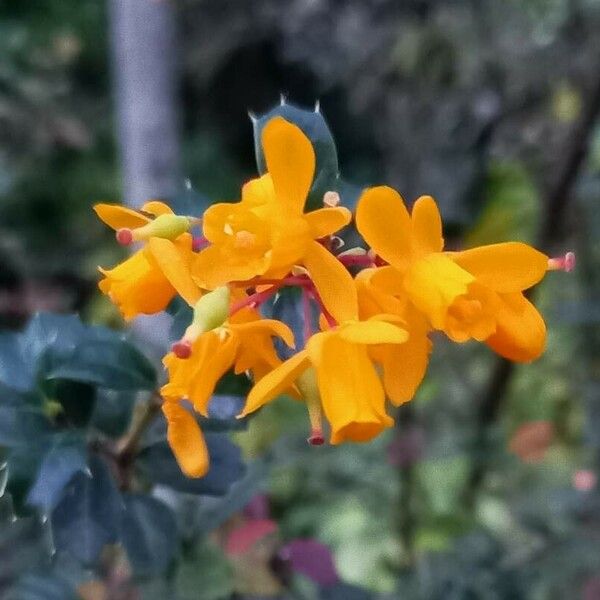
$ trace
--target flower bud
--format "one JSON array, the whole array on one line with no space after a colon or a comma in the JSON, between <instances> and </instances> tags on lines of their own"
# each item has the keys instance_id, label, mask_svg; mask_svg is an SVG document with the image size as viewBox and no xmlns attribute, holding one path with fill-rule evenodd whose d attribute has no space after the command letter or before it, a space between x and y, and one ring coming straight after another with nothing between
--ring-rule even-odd
<instances>
[{"instance_id":1,"label":"flower bud","mask_svg":"<svg viewBox=\"0 0 600 600\"><path fill-rule=\"evenodd\" d=\"M145 225L136 229L122 228L116 232L116 238L119 243L126 246L136 241L142 241L154 237L173 240L189 230L193 223L189 217L176 215L168 213L160 215Z\"/></svg>"},{"instance_id":2,"label":"flower bud","mask_svg":"<svg viewBox=\"0 0 600 600\"><path fill-rule=\"evenodd\" d=\"M193 344L199 336L206 332L213 330L223 325L227 318L229 310L230 292L228 287L224 286L216 289L206 294L200 298L194 307L193 318L192 322L186 330L183 337L172 345L171 349L178 358L185 359L191 357Z\"/></svg>"}]
</instances>

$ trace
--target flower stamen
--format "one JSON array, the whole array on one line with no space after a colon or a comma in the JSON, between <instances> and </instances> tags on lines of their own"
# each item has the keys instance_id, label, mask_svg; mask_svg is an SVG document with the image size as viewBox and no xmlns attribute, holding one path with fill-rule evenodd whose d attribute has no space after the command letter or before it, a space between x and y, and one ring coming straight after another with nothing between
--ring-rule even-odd
<instances>
[{"instance_id":1,"label":"flower stamen","mask_svg":"<svg viewBox=\"0 0 600 600\"><path fill-rule=\"evenodd\" d=\"M574 252L570 251L563 256L550 258L548 261L548 270L561 270L567 272L573 271L576 265L576 256Z\"/></svg>"}]
</instances>

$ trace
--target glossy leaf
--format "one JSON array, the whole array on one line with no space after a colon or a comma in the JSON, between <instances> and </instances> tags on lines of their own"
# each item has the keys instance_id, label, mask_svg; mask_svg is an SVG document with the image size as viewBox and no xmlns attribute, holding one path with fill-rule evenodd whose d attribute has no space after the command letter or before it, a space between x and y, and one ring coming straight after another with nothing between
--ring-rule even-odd
<instances>
[{"instance_id":1,"label":"glossy leaf","mask_svg":"<svg viewBox=\"0 0 600 600\"><path fill-rule=\"evenodd\" d=\"M21 578L17 584L11 589L5 600L78 600L79 596L70 584L58 576L29 574Z\"/></svg>"},{"instance_id":2,"label":"glossy leaf","mask_svg":"<svg viewBox=\"0 0 600 600\"><path fill-rule=\"evenodd\" d=\"M135 390L140 389L153 390L156 384L156 374L152 365L145 356L132 345L123 339L114 338L110 339L87 340L78 346L46 375L48 379L69 379L93 384L117 390Z\"/></svg>"},{"instance_id":3,"label":"glossy leaf","mask_svg":"<svg viewBox=\"0 0 600 600\"><path fill-rule=\"evenodd\" d=\"M124 495L124 510L121 528L122 541L133 569L136 574L145 576L163 573L167 569L174 557L177 547L177 529L175 517L169 507L154 498L138 494Z\"/></svg>"},{"instance_id":4,"label":"glossy leaf","mask_svg":"<svg viewBox=\"0 0 600 600\"><path fill-rule=\"evenodd\" d=\"M108 468L100 458L93 456L89 463L89 471L76 474L66 489L62 499L53 512L51 520L56 547L60 550L65 550L86 564L94 564L105 545L116 541L118 537L118 529L122 508L122 502Z\"/></svg>"},{"instance_id":5,"label":"glossy leaf","mask_svg":"<svg viewBox=\"0 0 600 600\"><path fill-rule=\"evenodd\" d=\"M63 435L45 456L40 467L35 483L28 493L27 503L38 508L46 515L52 511L60 500L66 487L76 474L87 470L85 444L83 439L79 438L65 440Z\"/></svg>"}]
</instances>

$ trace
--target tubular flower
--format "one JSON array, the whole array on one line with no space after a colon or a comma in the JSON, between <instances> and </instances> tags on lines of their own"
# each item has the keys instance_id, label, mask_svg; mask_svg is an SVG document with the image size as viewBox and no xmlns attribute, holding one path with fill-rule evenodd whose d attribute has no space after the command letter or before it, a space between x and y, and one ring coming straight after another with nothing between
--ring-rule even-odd
<instances>
[{"instance_id":1,"label":"tubular flower","mask_svg":"<svg viewBox=\"0 0 600 600\"><path fill-rule=\"evenodd\" d=\"M444 331L453 341L462 342L472 338L485 342L496 352L509 359L525 362L535 359L542 353L545 343L545 323L535 308L521 293L539 282L549 268L549 257L527 245L517 242L500 243L459 252L444 252L440 214L434 200L427 196L418 198L410 215L400 195L389 187L376 187L365 192L359 202L357 212L357 225L360 232L376 253L390 265L373 276L373 283L393 295L404 293L417 310L426 315L432 327Z\"/></svg>"},{"instance_id":2,"label":"tubular flower","mask_svg":"<svg viewBox=\"0 0 600 600\"><path fill-rule=\"evenodd\" d=\"M273 347L272 336L280 337L288 346L293 346L293 334L287 326L276 320L261 319L257 311L247 308L239 311L220 327L203 333L194 340L189 358L179 358L172 352L165 357L163 362L168 371L169 381L160 390L164 400L163 409L168 425L168 441L183 472L190 477L202 477L208 469L208 459L201 431L193 415L180 405L180 399L188 399L196 412L207 417L209 401L220 378L232 368L236 374L250 372L256 381L281 364Z\"/></svg>"},{"instance_id":3,"label":"tubular flower","mask_svg":"<svg viewBox=\"0 0 600 600\"><path fill-rule=\"evenodd\" d=\"M243 188L241 202L215 204L206 211L203 220L203 232L210 245L199 253L194 265L194 277L201 286L210 289L235 280L244 281L259 276L266 278L283 277L296 266L302 266L307 270L326 306L336 319L343 320L345 314L338 314L338 297L352 289L352 278L340 262L317 240L327 238L350 222L352 213L346 208L329 206L307 213L302 212L312 183L315 169L315 155L311 142L298 127L277 116L267 123L262 132L262 140L268 173L247 183Z\"/></svg>"},{"instance_id":4,"label":"tubular flower","mask_svg":"<svg viewBox=\"0 0 600 600\"><path fill-rule=\"evenodd\" d=\"M383 313L393 314L398 316L409 335L408 340L402 344L369 345L368 349L370 357L382 367L384 389L392 404L398 406L411 400L425 375L432 347L428 334L430 330L427 320L408 300L405 296L393 297L378 289L372 282L373 275L379 271L372 268L361 271L356 278L361 319L367 319Z\"/></svg>"},{"instance_id":5,"label":"tubular flower","mask_svg":"<svg viewBox=\"0 0 600 600\"><path fill-rule=\"evenodd\" d=\"M384 388L368 352L368 346L375 344L398 345L407 342L408 334L398 323L396 317L389 315L380 315L375 318L365 321L348 321L333 329L315 334L309 340L305 348L273 370L256 383L250 392L244 409L240 416L244 416L255 411L295 384L304 396L311 421L312 430L309 442L316 444L324 443L321 421L322 409L331 427L331 444L337 444L345 441L366 442L394 423L386 413Z\"/></svg>"},{"instance_id":6,"label":"tubular flower","mask_svg":"<svg viewBox=\"0 0 600 600\"><path fill-rule=\"evenodd\" d=\"M118 308L125 319L129 320L140 314L154 314L165 309L175 296L176 291L162 271L159 261L161 257L154 252L151 245L148 245L112 269L98 268L104 277L99 283L100 290L107 295ZM179 262L190 263L194 254L192 250L192 240L190 234L183 234L173 244L173 248Z\"/></svg>"},{"instance_id":7,"label":"tubular flower","mask_svg":"<svg viewBox=\"0 0 600 600\"><path fill-rule=\"evenodd\" d=\"M98 268L105 277L99 283L100 288L117 306L125 319L129 320L140 314L154 314L165 309L177 292L163 272L163 267L172 268L155 247L149 244L112 269ZM173 238L171 260L177 264L184 263L189 265L195 255L192 248L192 238L188 231L192 222L191 218L174 215L168 206L158 201L152 201L145 204L140 212L116 205L98 204L94 208L100 219L117 231L117 238L121 244L127 245L134 241L140 241L167 238ZM143 212L154 215L155 219L148 218Z\"/></svg>"}]
</instances>

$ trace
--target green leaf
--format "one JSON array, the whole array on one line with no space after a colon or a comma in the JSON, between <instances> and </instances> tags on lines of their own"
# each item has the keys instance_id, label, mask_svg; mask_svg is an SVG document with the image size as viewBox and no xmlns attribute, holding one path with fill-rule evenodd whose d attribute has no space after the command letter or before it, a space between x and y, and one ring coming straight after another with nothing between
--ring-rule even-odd
<instances>
[{"instance_id":1,"label":"green leaf","mask_svg":"<svg viewBox=\"0 0 600 600\"><path fill-rule=\"evenodd\" d=\"M262 144L261 136L263 128L269 120L276 116L280 116L299 127L310 140L314 147L316 158L315 174L312 186L307 199L306 209L311 210L321 207L324 193L328 191L337 189L339 174L337 151L334 139L324 118L319 110L305 110L290 104L285 103L275 107L257 119L253 119L255 150L257 165L260 175L266 174L267 169Z\"/></svg>"},{"instance_id":2,"label":"green leaf","mask_svg":"<svg viewBox=\"0 0 600 600\"><path fill-rule=\"evenodd\" d=\"M124 512L121 527L122 542L126 550L130 562L136 575L147 576L157 575L164 572L173 560L177 547L177 526L175 517L170 508L163 503L151 497L135 494L123 496L124 504Z\"/></svg>"},{"instance_id":3,"label":"green leaf","mask_svg":"<svg viewBox=\"0 0 600 600\"><path fill-rule=\"evenodd\" d=\"M43 459L35 483L27 495L27 503L38 508L47 515L53 510L60 500L66 487L76 474L87 470L85 441L80 437L68 436L60 433L53 442L53 446Z\"/></svg>"},{"instance_id":4,"label":"green leaf","mask_svg":"<svg viewBox=\"0 0 600 600\"><path fill-rule=\"evenodd\" d=\"M116 390L153 390L156 385L156 373L153 366L145 356L132 345L123 339L114 337L110 339L87 340L80 344L45 376L49 379L67 379L94 384Z\"/></svg>"},{"instance_id":5,"label":"green leaf","mask_svg":"<svg viewBox=\"0 0 600 600\"><path fill-rule=\"evenodd\" d=\"M34 512L32 508L26 504L27 495L36 479L42 462L51 445L51 439L49 435L38 439L33 438L28 445L22 445L11 449L7 457L8 473L7 490L11 495L16 513L20 515L29 515Z\"/></svg>"},{"instance_id":6,"label":"green leaf","mask_svg":"<svg viewBox=\"0 0 600 600\"><path fill-rule=\"evenodd\" d=\"M41 409L30 406L23 401L23 404L13 405L0 405L0 445L8 447L28 446L35 440L46 435L50 430L50 422L44 414Z\"/></svg>"},{"instance_id":7,"label":"green leaf","mask_svg":"<svg viewBox=\"0 0 600 600\"><path fill-rule=\"evenodd\" d=\"M95 564L104 546L117 541L122 507L122 502L107 466L98 456L91 456L89 464L89 470L84 473L77 473L67 487L61 501L52 513L51 519L56 549L68 551L76 558L86 564Z\"/></svg>"},{"instance_id":8,"label":"green leaf","mask_svg":"<svg viewBox=\"0 0 600 600\"><path fill-rule=\"evenodd\" d=\"M215 433L206 433L205 437L210 457L210 469L207 475L198 479L187 478L181 471L166 441L160 441L145 448L139 455L137 464L144 474L155 483L165 485L181 492L218 496L226 494L232 484L244 475L245 467L242 461L240 448L232 443L225 434Z\"/></svg>"},{"instance_id":9,"label":"green leaf","mask_svg":"<svg viewBox=\"0 0 600 600\"><path fill-rule=\"evenodd\" d=\"M23 347L20 343L18 334L9 333L0 335L0 382L11 388L21 391L28 391L34 386L35 376L34 370L30 361L26 359L26 355Z\"/></svg>"},{"instance_id":10,"label":"green leaf","mask_svg":"<svg viewBox=\"0 0 600 600\"><path fill-rule=\"evenodd\" d=\"M70 584L57 576L49 575L44 575L30 574L21 578L17 584L9 592L6 600L78 600L79 596Z\"/></svg>"},{"instance_id":11,"label":"green leaf","mask_svg":"<svg viewBox=\"0 0 600 600\"><path fill-rule=\"evenodd\" d=\"M28 570L37 568L47 563L49 558L45 542L45 534L37 518L30 517L23 519L18 519L12 522L4 524L0 528L0 568L0 596L4 597L1 593L8 586L13 584L14 580Z\"/></svg>"},{"instance_id":12,"label":"green leaf","mask_svg":"<svg viewBox=\"0 0 600 600\"><path fill-rule=\"evenodd\" d=\"M118 438L126 432L130 423L136 399L136 393L132 391L122 391L99 388L96 391L96 400L93 413L91 419L91 424L95 429L112 438Z\"/></svg>"}]
</instances>

